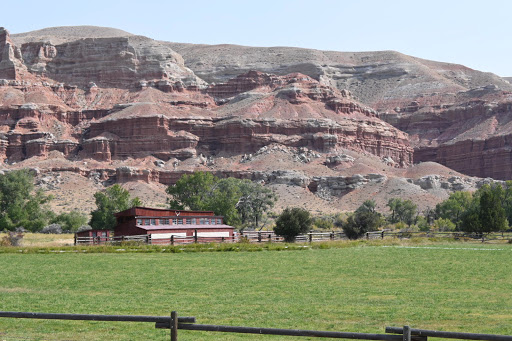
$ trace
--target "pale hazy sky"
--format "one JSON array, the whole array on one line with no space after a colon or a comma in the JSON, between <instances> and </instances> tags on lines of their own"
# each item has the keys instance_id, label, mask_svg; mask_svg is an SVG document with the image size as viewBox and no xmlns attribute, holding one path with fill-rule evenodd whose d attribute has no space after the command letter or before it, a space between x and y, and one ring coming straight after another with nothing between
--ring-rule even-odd
<instances>
[{"instance_id":1,"label":"pale hazy sky","mask_svg":"<svg viewBox=\"0 0 512 341\"><path fill-rule=\"evenodd\" d=\"M3 0L1 4L0 24L12 33L19 33L54 26L89 25L113 27L155 39L178 42L214 44L226 43L253 46L291 46L340 51L363 51L394 50L421 58L462 64L475 69L512 77L512 0L442 0L398 0L352 1L338 0L266 0L252 1L212 0L206 1L192 0L170 1L137 0L112 1L86 0L80 1Z\"/></svg>"}]
</instances>

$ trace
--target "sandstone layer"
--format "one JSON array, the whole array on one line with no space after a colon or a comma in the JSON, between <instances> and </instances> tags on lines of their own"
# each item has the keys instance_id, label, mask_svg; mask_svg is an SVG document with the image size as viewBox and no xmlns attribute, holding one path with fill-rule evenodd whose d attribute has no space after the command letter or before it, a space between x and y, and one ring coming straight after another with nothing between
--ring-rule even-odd
<instances>
[{"instance_id":1,"label":"sandstone layer","mask_svg":"<svg viewBox=\"0 0 512 341\"><path fill-rule=\"evenodd\" d=\"M164 189L184 174L199 170L258 181L274 188L280 195L280 206L303 205L319 212L354 209L366 199L375 199L382 211L389 197L399 196L420 201L421 208L432 207L455 190L472 190L484 183L481 179L468 177L429 161L437 161L468 175L506 179L512 177L512 136L510 122L512 84L502 78L458 65L427 61L391 51L351 53L280 47L258 48L227 45L208 46L162 42L118 30L93 27L60 27L10 36L6 30L0 30L0 157L6 170L27 167L38 174L39 185L59 195L62 190L69 196L80 196L82 191L88 195L77 207L91 209L93 192L117 181L135 192L139 190L152 205L164 205ZM58 199L61 205L75 205L64 196ZM84 184L75 191L67 182ZM413 161L426 161L413 167Z\"/></svg>"}]
</instances>

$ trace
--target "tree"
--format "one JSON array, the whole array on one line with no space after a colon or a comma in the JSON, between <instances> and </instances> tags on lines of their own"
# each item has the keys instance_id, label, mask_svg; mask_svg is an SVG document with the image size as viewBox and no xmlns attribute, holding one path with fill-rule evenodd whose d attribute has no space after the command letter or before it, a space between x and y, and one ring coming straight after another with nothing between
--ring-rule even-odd
<instances>
[{"instance_id":1,"label":"tree","mask_svg":"<svg viewBox=\"0 0 512 341\"><path fill-rule=\"evenodd\" d=\"M135 206L142 206L142 202L138 197L130 198L129 192L121 187L118 183L102 191L96 192L94 195L97 209L91 212L91 217L90 224L93 229L101 229L110 230L114 228L117 222L114 214L121 211L128 209Z\"/></svg>"},{"instance_id":2,"label":"tree","mask_svg":"<svg viewBox=\"0 0 512 341\"><path fill-rule=\"evenodd\" d=\"M471 232L480 234L498 231L502 231L508 228L508 224L505 207L506 207L506 192L500 183L494 183L490 185L486 184L474 193L472 203L463 214L462 219L461 229L466 232Z\"/></svg>"},{"instance_id":3,"label":"tree","mask_svg":"<svg viewBox=\"0 0 512 341\"><path fill-rule=\"evenodd\" d=\"M272 190L261 185L262 184L255 183L249 180L242 180L240 183L241 196L236 206L237 209L240 215L242 226L246 226L248 225L256 229L258 228L261 220L264 213L272 209L278 198Z\"/></svg>"},{"instance_id":4,"label":"tree","mask_svg":"<svg viewBox=\"0 0 512 341\"><path fill-rule=\"evenodd\" d=\"M387 205L391 211L390 222L393 223L403 222L409 225L409 226L413 224L416 216L417 205L416 205L410 200L403 200L399 198L393 198L388 201Z\"/></svg>"},{"instance_id":5,"label":"tree","mask_svg":"<svg viewBox=\"0 0 512 341\"><path fill-rule=\"evenodd\" d=\"M508 224L503 204L505 193L503 187L499 184L493 184L492 186L486 185L479 189L480 193L480 209L479 216L481 227L481 232L485 232L502 231L508 229Z\"/></svg>"},{"instance_id":6,"label":"tree","mask_svg":"<svg viewBox=\"0 0 512 341\"><path fill-rule=\"evenodd\" d=\"M52 224L58 224L62 226L65 231L75 232L82 226L87 224L88 219L86 215L79 212L75 210L69 212L61 213L52 220Z\"/></svg>"},{"instance_id":7,"label":"tree","mask_svg":"<svg viewBox=\"0 0 512 341\"><path fill-rule=\"evenodd\" d=\"M240 225L240 216L236 206L239 201L242 194L240 186L240 180L232 177L218 180L212 187L210 191L210 195L205 199L204 208L214 211L216 215L224 216L224 222L229 225L236 226Z\"/></svg>"},{"instance_id":8,"label":"tree","mask_svg":"<svg viewBox=\"0 0 512 341\"><path fill-rule=\"evenodd\" d=\"M473 199L473 195L469 192L458 191L451 194L448 199L436 205L436 215L438 218L447 219L451 221L455 224L455 229L459 231L462 221L462 217L464 213L471 205Z\"/></svg>"},{"instance_id":9,"label":"tree","mask_svg":"<svg viewBox=\"0 0 512 341\"><path fill-rule=\"evenodd\" d=\"M172 197L168 199L169 207L172 209L177 209L181 210L185 209L196 210L206 210L208 205L206 200L210 198L213 187L219 180L219 179L210 173L206 172L195 172L192 174L184 174L175 184L168 187L166 191Z\"/></svg>"},{"instance_id":10,"label":"tree","mask_svg":"<svg viewBox=\"0 0 512 341\"><path fill-rule=\"evenodd\" d=\"M38 231L48 224L54 214L45 206L52 198L52 196L46 196L42 190L34 191L33 176L29 170L17 170L0 175L0 229L13 230L18 227L23 227L31 231Z\"/></svg>"},{"instance_id":11,"label":"tree","mask_svg":"<svg viewBox=\"0 0 512 341\"><path fill-rule=\"evenodd\" d=\"M286 242L294 242L297 235L308 232L312 225L312 220L309 212L301 208L295 207L293 208L287 208L281 213L276 221L276 224L274 228L274 232L279 236L283 236Z\"/></svg>"},{"instance_id":12,"label":"tree","mask_svg":"<svg viewBox=\"0 0 512 341\"><path fill-rule=\"evenodd\" d=\"M226 223L235 226L250 226L257 228L262 220L263 214L272 208L276 200L276 196L272 190L249 180L243 180L232 178L219 179L210 173L202 172L198 172L188 175L184 175L177 181L175 185L169 186L166 191L172 197L167 200L171 209L209 210L216 212L214 214L223 216Z\"/></svg>"},{"instance_id":13,"label":"tree","mask_svg":"<svg viewBox=\"0 0 512 341\"><path fill-rule=\"evenodd\" d=\"M375 231L381 226L382 222L382 218L380 213L376 212L376 205L375 201L371 200L366 200L354 213L353 215L349 216L346 223L341 226L346 236L350 239L356 239L362 236L367 232L371 231Z\"/></svg>"}]
</instances>

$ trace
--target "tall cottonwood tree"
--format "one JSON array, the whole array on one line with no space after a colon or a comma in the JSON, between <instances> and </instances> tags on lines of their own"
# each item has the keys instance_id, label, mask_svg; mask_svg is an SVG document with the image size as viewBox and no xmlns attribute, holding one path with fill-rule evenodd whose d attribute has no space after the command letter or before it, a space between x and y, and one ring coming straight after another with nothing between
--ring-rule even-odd
<instances>
[{"instance_id":1,"label":"tall cottonwood tree","mask_svg":"<svg viewBox=\"0 0 512 341\"><path fill-rule=\"evenodd\" d=\"M101 229L110 230L114 228L117 223L115 213L137 206L142 206L141 200L137 197L131 198L129 192L118 184L116 184L103 191L96 192L94 195L97 208L91 214L90 226L94 229Z\"/></svg>"},{"instance_id":2,"label":"tall cottonwood tree","mask_svg":"<svg viewBox=\"0 0 512 341\"><path fill-rule=\"evenodd\" d=\"M243 228L247 226L258 228L264 213L271 209L274 205L276 201L276 196L272 190L261 185L246 179L242 180L230 177L221 179L207 172L196 172L192 174L185 174L175 184L168 187L166 191L170 196L168 202L170 209L208 210L213 211L218 215L224 216L224 220L227 224Z\"/></svg>"},{"instance_id":3,"label":"tall cottonwood tree","mask_svg":"<svg viewBox=\"0 0 512 341\"><path fill-rule=\"evenodd\" d=\"M34 178L32 174L29 170L16 170L0 175L0 230L6 229L11 230L22 227L31 231L39 231L51 220L54 215L45 205L52 199L52 196L45 195L42 190L35 190L34 183Z\"/></svg>"}]
</instances>

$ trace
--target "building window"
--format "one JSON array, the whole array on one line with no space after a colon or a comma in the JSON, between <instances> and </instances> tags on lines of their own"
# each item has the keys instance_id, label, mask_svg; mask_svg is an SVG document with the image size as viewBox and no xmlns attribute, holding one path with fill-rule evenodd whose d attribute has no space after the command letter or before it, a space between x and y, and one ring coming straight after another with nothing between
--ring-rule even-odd
<instances>
[{"instance_id":1,"label":"building window","mask_svg":"<svg viewBox=\"0 0 512 341\"><path fill-rule=\"evenodd\" d=\"M191 224L191 219L189 218L186 219L186 224L189 225Z\"/></svg>"},{"instance_id":2,"label":"building window","mask_svg":"<svg viewBox=\"0 0 512 341\"><path fill-rule=\"evenodd\" d=\"M144 219L144 225L150 225L150 219Z\"/></svg>"},{"instance_id":3,"label":"building window","mask_svg":"<svg viewBox=\"0 0 512 341\"><path fill-rule=\"evenodd\" d=\"M142 225L142 219L137 219L137 225Z\"/></svg>"},{"instance_id":4,"label":"building window","mask_svg":"<svg viewBox=\"0 0 512 341\"><path fill-rule=\"evenodd\" d=\"M206 225L210 225L210 220L211 219L207 218L205 220Z\"/></svg>"},{"instance_id":5,"label":"building window","mask_svg":"<svg viewBox=\"0 0 512 341\"><path fill-rule=\"evenodd\" d=\"M200 225L204 225L205 223L205 219L204 218L200 218L199 223Z\"/></svg>"},{"instance_id":6,"label":"building window","mask_svg":"<svg viewBox=\"0 0 512 341\"><path fill-rule=\"evenodd\" d=\"M156 225L156 219L150 219L151 226L152 225Z\"/></svg>"},{"instance_id":7,"label":"building window","mask_svg":"<svg viewBox=\"0 0 512 341\"><path fill-rule=\"evenodd\" d=\"M173 225L177 225L177 220L175 217L173 220Z\"/></svg>"},{"instance_id":8,"label":"building window","mask_svg":"<svg viewBox=\"0 0 512 341\"><path fill-rule=\"evenodd\" d=\"M169 219L160 219L159 223L161 224L159 225L169 225Z\"/></svg>"},{"instance_id":9,"label":"building window","mask_svg":"<svg viewBox=\"0 0 512 341\"><path fill-rule=\"evenodd\" d=\"M191 220L191 224L194 225L196 225L196 218L192 218Z\"/></svg>"},{"instance_id":10,"label":"building window","mask_svg":"<svg viewBox=\"0 0 512 341\"><path fill-rule=\"evenodd\" d=\"M221 219L219 217L217 220L216 218L217 224L217 225L221 225L222 223Z\"/></svg>"},{"instance_id":11,"label":"building window","mask_svg":"<svg viewBox=\"0 0 512 341\"><path fill-rule=\"evenodd\" d=\"M178 225L182 225L183 223L183 219L178 219Z\"/></svg>"}]
</instances>

